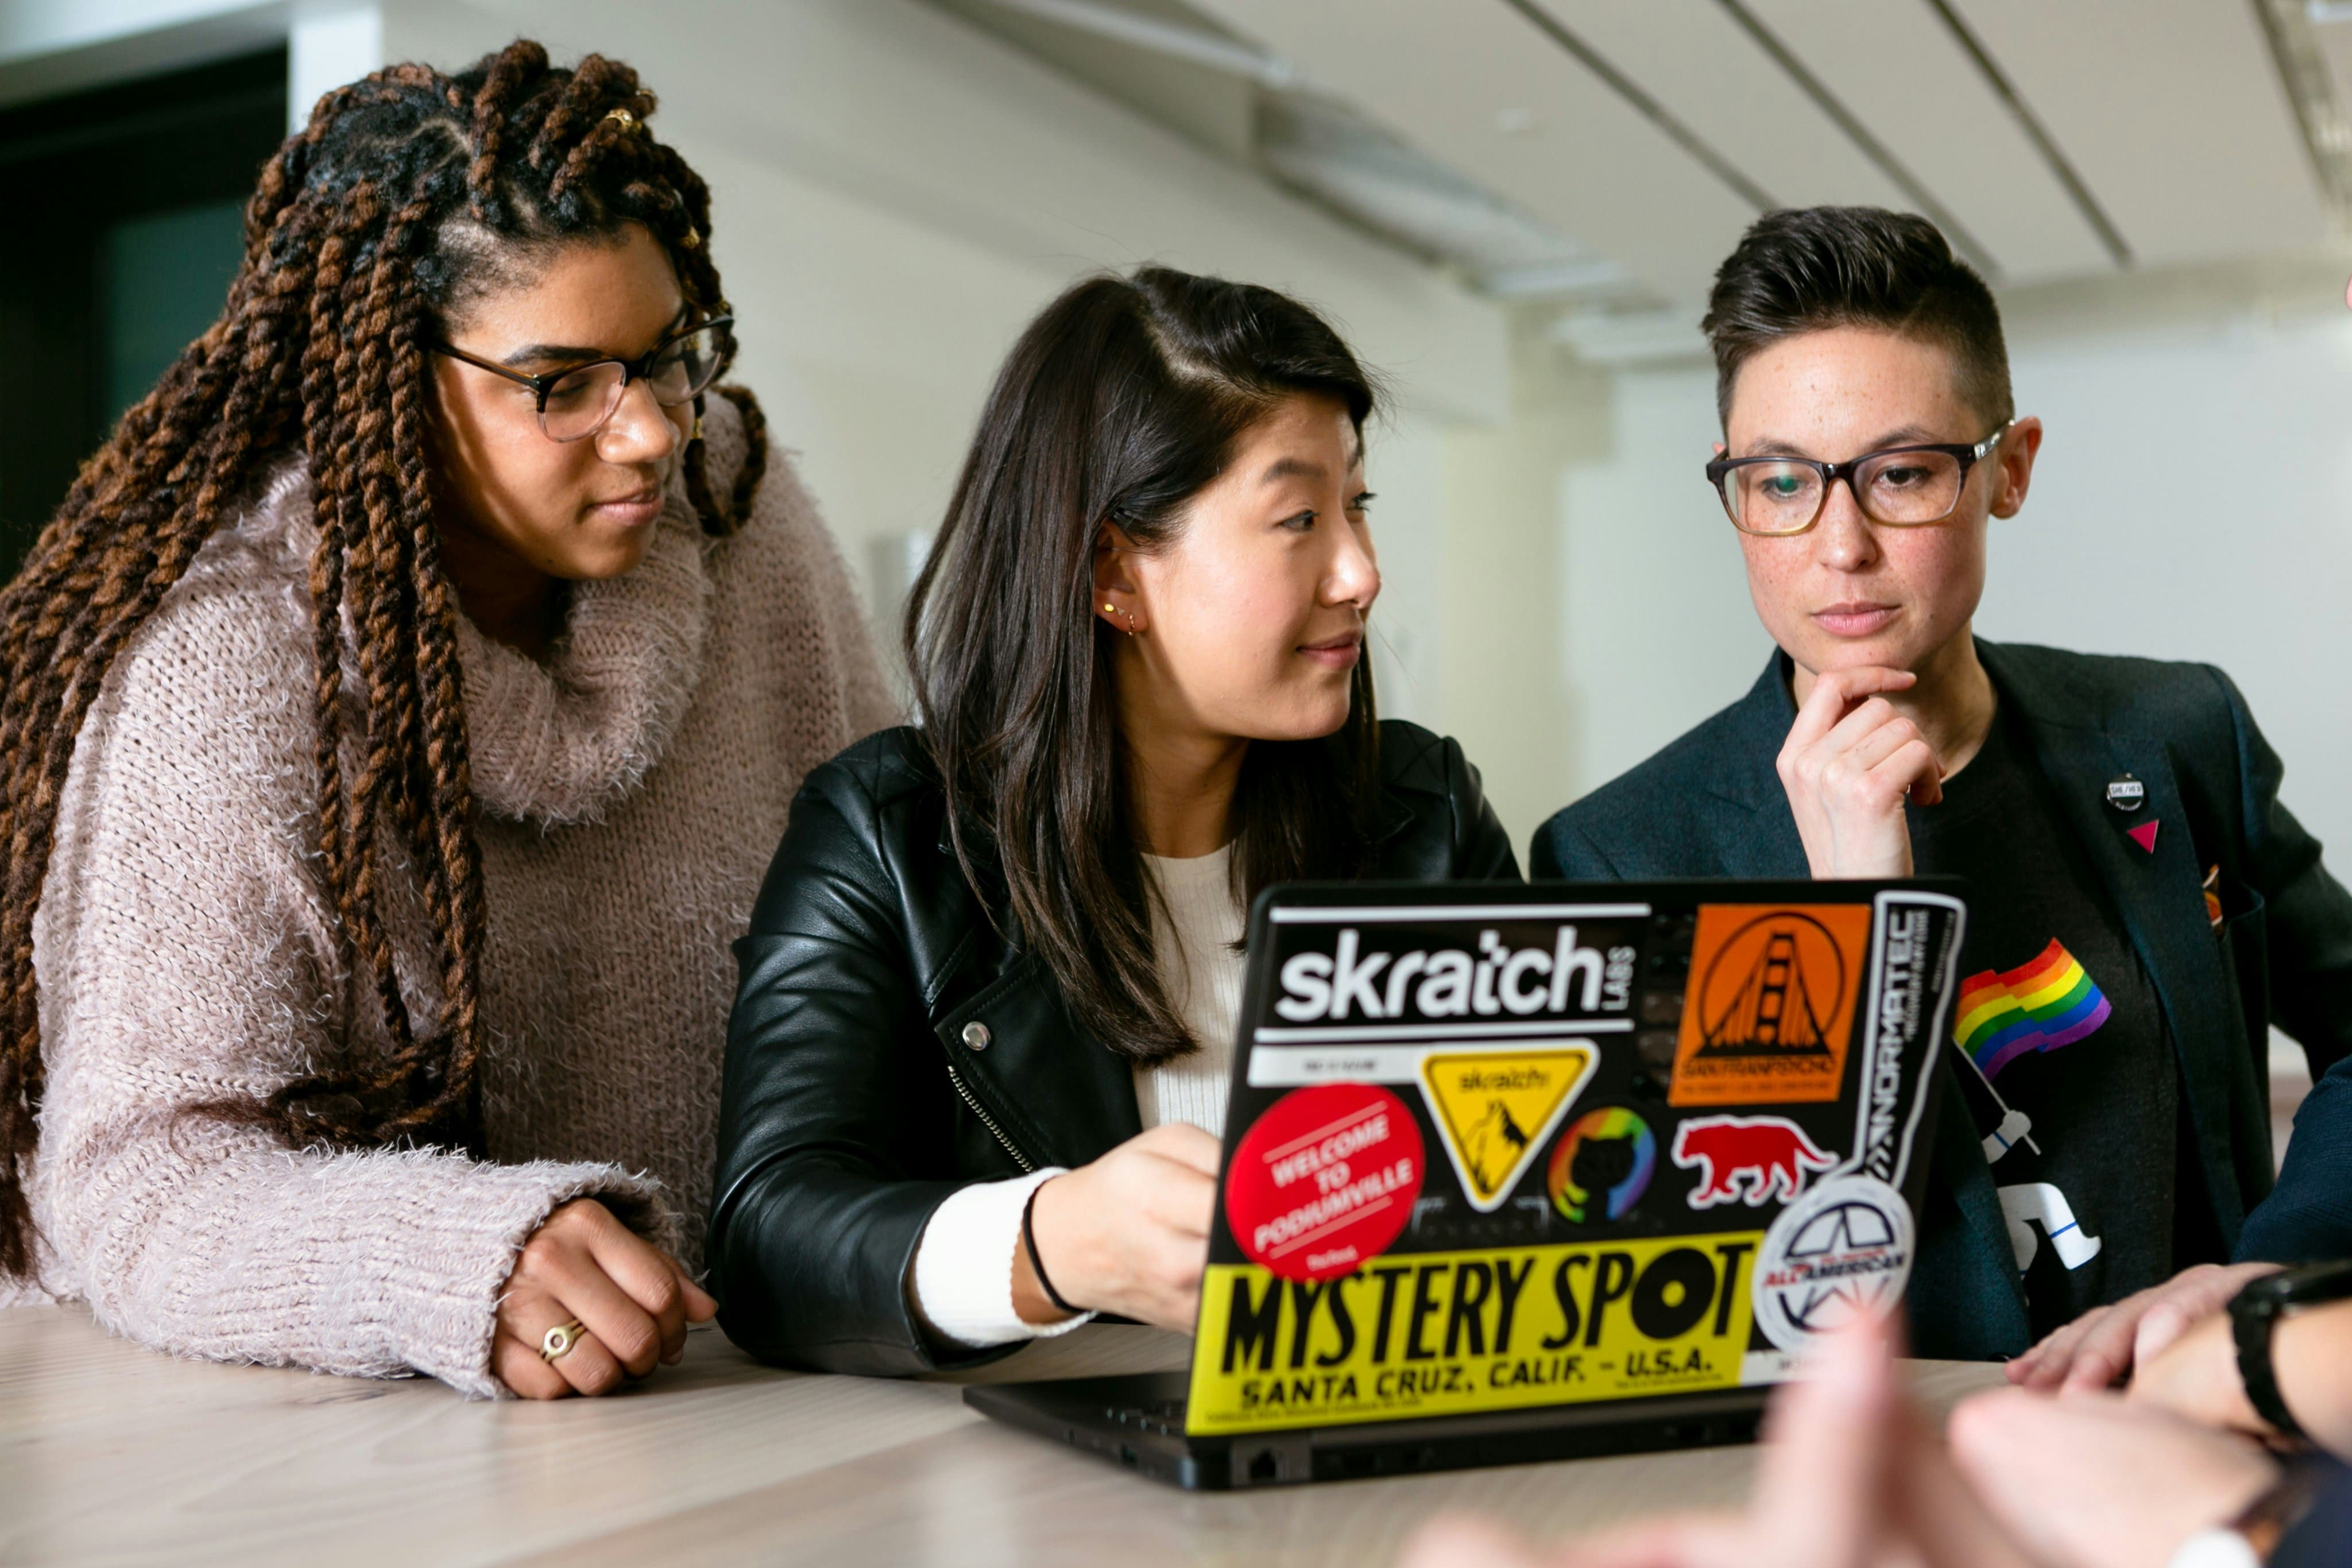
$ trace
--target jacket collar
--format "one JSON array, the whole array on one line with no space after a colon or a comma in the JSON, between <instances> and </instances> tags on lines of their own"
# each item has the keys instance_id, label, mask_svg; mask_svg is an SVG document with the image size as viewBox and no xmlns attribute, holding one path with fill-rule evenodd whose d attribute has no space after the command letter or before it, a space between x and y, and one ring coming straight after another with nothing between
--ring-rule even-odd
<instances>
[{"instance_id":1,"label":"jacket collar","mask_svg":"<svg viewBox=\"0 0 2352 1568\"><path fill-rule=\"evenodd\" d=\"M2163 1009L2178 1055L2201 1164L2222 1239L2234 1249L2246 1209L2230 1156L2231 1044L2243 1032L2234 1022L2221 956L2201 896L2202 872L2187 808L2164 737L2116 725L2095 695L2066 679L2065 669L2032 650L1979 642L1979 653L2005 707L2019 720L2057 800L2116 909ZM2106 804L2107 783L2128 772L2146 786L2145 804L2137 813L2120 813ZM2126 830L2152 823L2158 828L2152 853L2126 836Z\"/></svg>"},{"instance_id":2,"label":"jacket collar","mask_svg":"<svg viewBox=\"0 0 2352 1568\"><path fill-rule=\"evenodd\" d=\"M1713 753L1701 758L1701 788L1714 799L1748 814L1749 820L1724 846L1727 871L1732 874L1774 879L1803 879L1810 875L1808 862L1774 763L1797 713L1790 687L1790 661L1776 648L1750 691L1724 713L1722 725L1715 727Z\"/></svg>"}]
</instances>

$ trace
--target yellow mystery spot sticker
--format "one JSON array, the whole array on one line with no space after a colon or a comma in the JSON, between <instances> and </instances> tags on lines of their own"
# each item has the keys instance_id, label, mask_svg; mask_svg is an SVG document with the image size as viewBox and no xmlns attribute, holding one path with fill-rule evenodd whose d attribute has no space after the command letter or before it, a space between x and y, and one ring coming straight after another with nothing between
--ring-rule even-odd
<instances>
[{"instance_id":1,"label":"yellow mystery spot sticker","mask_svg":"<svg viewBox=\"0 0 2352 1568\"><path fill-rule=\"evenodd\" d=\"M1749 1232L1472 1251L1382 1256L1356 1272L1320 1283L1285 1281L1253 1264L1213 1264L1207 1270L1191 1376L1186 1430L1201 1435L1368 1422L1738 1387L1751 1324L1750 1275L1762 1232Z\"/></svg>"},{"instance_id":2,"label":"yellow mystery spot sticker","mask_svg":"<svg viewBox=\"0 0 2352 1568\"><path fill-rule=\"evenodd\" d=\"M1468 1203L1480 1213L1497 1209L1538 1155L1593 1069L1597 1054L1587 1045L1564 1045L1496 1051L1430 1051L1421 1062L1423 1088Z\"/></svg>"}]
</instances>

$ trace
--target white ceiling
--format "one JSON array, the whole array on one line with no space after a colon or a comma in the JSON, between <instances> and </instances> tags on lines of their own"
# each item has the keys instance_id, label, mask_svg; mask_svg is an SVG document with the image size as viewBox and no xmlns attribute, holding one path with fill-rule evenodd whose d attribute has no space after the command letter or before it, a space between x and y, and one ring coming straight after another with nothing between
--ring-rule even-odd
<instances>
[{"instance_id":1,"label":"white ceiling","mask_svg":"<svg viewBox=\"0 0 2352 1568\"><path fill-rule=\"evenodd\" d=\"M1621 266L1664 299L1691 301L1763 203L1863 203L1926 211L1946 221L1958 245L2011 283L2308 249L2335 230L2253 0L1191 0L1220 23L1262 45L1442 162Z\"/></svg>"},{"instance_id":2,"label":"white ceiling","mask_svg":"<svg viewBox=\"0 0 2352 1568\"><path fill-rule=\"evenodd\" d=\"M1794 50L1996 261L2005 277L2021 281L2092 273L2114 265L2106 247L2023 127L1943 19L1922 0L1749 0L1750 9Z\"/></svg>"},{"instance_id":3,"label":"white ceiling","mask_svg":"<svg viewBox=\"0 0 2352 1568\"><path fill-rule=\"evenodd\" d=\"M2315 172L2250 0L1963 0L1960 8L2120 229L2137 258L2150 265L2265 253L2310 245L2324 236L2326 223Z\"/></svg>"},{"instance_id":4,"label":"white ceiling","mask_svg":"<svg viewBox=\"0 0 2352 1568\"><path fill-rule=\"evenodd\" d=\"M1714 263L1753 215L1753 207L1628 102L1499 0L1210 0L1200 7L1301 67L1318 86L1336 91L1455 170L1616 261L1670 297L1702 290ZM1571 157L1570 149L1606 152Z\"/></svg>"}]
</instances>

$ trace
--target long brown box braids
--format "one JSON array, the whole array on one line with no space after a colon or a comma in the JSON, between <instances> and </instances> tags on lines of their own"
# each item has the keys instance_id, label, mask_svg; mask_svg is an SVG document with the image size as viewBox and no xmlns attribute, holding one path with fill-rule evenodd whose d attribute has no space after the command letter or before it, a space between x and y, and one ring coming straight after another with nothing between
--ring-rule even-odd
<instances>
[{"instance_id":1,"label":"long brown box braids","mask_svg":"<svg viewBox=\"0 0 2352 1568\"><path fill-rule=\"evenodd\" d=\"M379 1064L330 1063L258 1100L207 1109L278 1128L296 1146L436 1142L478 1148L484 898L473 821L454 593L440 566L429 479L427 352L443 315L547 247L640 224L666 246L689 301L716 312L725 299L709 252L709 188L681 157L644 128L656 102L628 67L596 56L561 70L537 43L520 41L454 76L407 64L330 93L265 168L247 211L244 261L219 320L180 358L84 468L16 579L0 592L0 1278L29 1275L35 1256L27 1186L44 1079L32 934L75 740L110 665L234 506L255 496L263 473L296 455L307 459L318 538L312 561L320 875L334 902L344 972L382 1013L392 1048ZM418 870L436 943L441 1007L431 1020L410 1019L378 908L389 832ZM725 390L744 413L751 451L724 501L711 492L701 441L687 447L684 477L707 529L725 534L744 516L765 465L764 423L748 392Z\"/></svg>"}]
</instances>

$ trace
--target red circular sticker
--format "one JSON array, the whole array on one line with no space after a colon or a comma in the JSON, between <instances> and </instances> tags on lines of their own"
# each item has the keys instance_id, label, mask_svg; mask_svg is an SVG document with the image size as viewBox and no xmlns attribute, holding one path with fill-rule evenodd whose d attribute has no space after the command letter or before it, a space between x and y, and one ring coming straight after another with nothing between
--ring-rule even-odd
<instances>
[{"instance_id":1,"label":"red circular sticker","mask_svg":"<svg viewBox=\"0 0 2352 1568\"><path fill-rule=\"evenodd\" d=\"M1420 1129L1408 1105L1386 1089L1363 1083L1334 1083L1297 1089L1268 1108L1249 1129L1234 1153L1225 1185L1225 1214L1231 1231L1244 1255L1282 1278L1312 1281L1342 1276L1391 1246L1410 1218L1423 1184L1424 1151Z\"/></svg>"}]
</instances>

